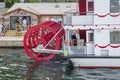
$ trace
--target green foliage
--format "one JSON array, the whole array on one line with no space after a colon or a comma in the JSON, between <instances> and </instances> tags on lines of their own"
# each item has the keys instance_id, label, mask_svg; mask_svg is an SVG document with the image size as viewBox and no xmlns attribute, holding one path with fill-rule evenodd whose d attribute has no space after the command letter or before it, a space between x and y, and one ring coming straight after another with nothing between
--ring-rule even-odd
<instances>
[{"instance_id":1,"label":"green foliage","mask_svg":"<svg viewBox=\"0 0 120 80\"><path fill-rule=\"evenodd\" d=\"M7 8L9 8L15 3L19 3L21 1L19 0L4 0L5 3Z\"/></svg>"},{"instance_id":2,"label":"green foliage","mask_svg":"<svg viewBox=\"0 0 120 80\"><path fill-rule=\"evenodd\" d=\"M75 2L77 0L25 0L25 3L29 3L42 2ZM7 8L9 8L15 3L19 3L21 1L19 0L4 0L5 3Z\"/></svg>"},{"instance_id":3,"label":"green foliage","mask_svg":"<svg viewBox=\"0 0 120 80\"><path fill-rule=\"evenodd\" d=\"M25 2L71 2L71 1L75 2L77 0L25 0Z\"/></svg>"},{"instance_id":4,"label":"green foliage","mask_svg":"<svg viewBox=\"0 0 120 80\"><path fill-rule=\"evenodd\" d=\"M30 3L41 2L41 0L25 0L26 3Z\"/></svg>"}]
</instances>

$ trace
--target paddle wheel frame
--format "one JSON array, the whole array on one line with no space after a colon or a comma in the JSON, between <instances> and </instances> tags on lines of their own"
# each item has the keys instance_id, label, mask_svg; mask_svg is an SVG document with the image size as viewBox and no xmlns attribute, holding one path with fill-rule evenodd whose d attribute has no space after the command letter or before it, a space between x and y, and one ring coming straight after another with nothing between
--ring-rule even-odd
<instances>
[{"instance_id":1,"label":"paddle wheel frame","mask_svg":"<svg viewBox=\"0 0 120 80\"><path fill-rule=\"evenodd\" d=\"M49 60L53 58L54 58L55 54L53 53L37 52L34 51L34 48L48 49L53 50L59 50L61 47L62 41L62 37L65 33L63 27L59 24L53 21L49 21L45 22L41 24L39 24L30 28L26 33L24 37L24 47L26 54L35 60Z\"/></svg>"}]
</instances>

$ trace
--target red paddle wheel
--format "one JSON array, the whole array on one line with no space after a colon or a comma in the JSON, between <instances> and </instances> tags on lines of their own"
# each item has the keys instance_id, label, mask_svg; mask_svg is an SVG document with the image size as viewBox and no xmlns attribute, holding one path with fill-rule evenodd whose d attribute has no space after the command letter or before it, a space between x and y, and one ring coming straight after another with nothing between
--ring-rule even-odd
<instances>
[{"instance_id":1,"label":"red paddle wheel","mask_svg":"<svg viewBox=\"0 0 120 80\"><path fill-rule=\"evenodd\" d=\"M62 38L63 34L64 36L64 30L61 25L55 22L51 21L46 21L48 22L45 22L41 24L39 24L30 28L26 33L24 37L24 47L25 51L28 55L29 56L35 60L49 60L53 58L54 58L55 54L53 53L52 53L36 52L32 49L35 48L39 46L40 45L42 45L44 49L58 50L61 48Z\"/></svg>"}]
</instances>

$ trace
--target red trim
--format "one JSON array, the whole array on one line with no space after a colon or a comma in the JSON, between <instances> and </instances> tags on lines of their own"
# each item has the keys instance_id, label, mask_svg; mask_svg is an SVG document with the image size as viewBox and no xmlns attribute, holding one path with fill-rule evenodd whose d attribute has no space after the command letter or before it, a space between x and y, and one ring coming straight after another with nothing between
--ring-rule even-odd
<instances>
[{"instance_id":1,"label":"red trim","mask_svg":"<svg viewBox=\"0 0 120 80\"><path fill-rule=\"evenodd\" d=\"M114 26L118 26L119 25L120 27L120 24L93 24L95 25L91 24L76 24L72 25L68 24L64 24L64 26L73 26L71 27L78 26L82 26L86 27L87 26L109 26L107 27Z\"/></svg>"},{"instance_id":2,"label":"red trim","mask_svg":"<svg viewBox=\"0 0 120 80\"><path fill-rule=\"evenodd\" d=\"M120 46L120 45L114 45L108 44L103 46L102 44L102 46L97 44L94 45L100 48L106 48L110 46L112 48L119 48Z\"/></svg>"},{"instance_id":3,"label":"red trim","mask_svg":"<svg viewBox=\"0 0 120 80\"><path fill-rule=\"evenodd\" d=\"M120 16L120 14L111 14L109 13L102 15L95 13L94 15L102 18L108 16L108 15L112 17L116 17Z\"/></svg>"},{"instance_id":4,"label":"red trim","mask_svg":"<svg viewBox=\"0 0 120 80\"><path fill-rule=\"evenodd\" d=\"M101 46L97 44L95 45L100 48L104 48L109 47L107 46L109 45Z\"/></svg>"},{"instance_id":5,"label":"red trim","mask_svg":"<svg viewBox=\"0 0 120 80\"><path fill-rule=\"evenodd\" d=\"M120 46L120 45L116 45L114 46L110 45L110 47L115 48L119 48Z\"/></svg>"},{"instance_id":6,"label":"red trim","mask_svg":"<svg viewBox=\"0 0 120 80\"><path fill-rule=\"evenodd\" d=\"M95 14L95 16L102 17L106 17L108 15L103 15Z\"/></svg>"}]
</instances>

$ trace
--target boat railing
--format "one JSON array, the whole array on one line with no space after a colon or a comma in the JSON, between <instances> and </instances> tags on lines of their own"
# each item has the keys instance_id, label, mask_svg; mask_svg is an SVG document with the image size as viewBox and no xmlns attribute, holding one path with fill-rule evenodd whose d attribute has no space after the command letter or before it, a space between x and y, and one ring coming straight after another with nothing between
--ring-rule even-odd
<instances>
[{"instance_id":1,"label":"boat railing","mask_svg":"<svg viewBox=\"0 0 120 80\"><path fill-rule=\"evenodd\" d=\"M79 22L79 24L85 24L83 23L83 19L85 19L86 20L86 17L88 21L91 20L91 18L93 18L94 12L80 12L76 9L71 10L64 13L64 23L65 25L73 25L74 24L74 22L77 18ZM86 13L86 15L81 15L82 13ZM87 24L88 22L85 23ZM79 19L78 18L79 18ZM75 19L75 20L74 19Z\"/></svg>"},{"instance_id":2,"label":"boat railing","mask_svg":"<svg viewBox=\"0 0 120 80\"><path fill-rule=\"evenodd\" d=\"M64 15L71 14L73 16L79 16L77 15L82 16L84 16L82 15L86 13L86 15L94 15L94 11L91 11L81 12L80 13L78 9L74 9L64 12Z\"/></svg>"},{"instance_id":3,"label":"boat railing","mask_svg":"<svg viewBox=\"0 0 120 80\"><path fill-rule=\"evenodd\" d=\"M79 45L75 46L70 46L70 49L69 54L86 54L85 50L85 46L82 46Z\"/></svg>"},{"instance_id":4,"label":"boat railing","mask_svg":"<svg viewBox=\"0 0 120 80\"><path fill-rule=\"evenodd\" d=\"M95 42L88 43L81 41L82 42L77 42L77 45L75 45L71 42L67 42L69 43L65 42L65 46L64 44L66 50L68 50L68 54L70 55L77 56L82 56L80 55L85 56L91 55L94 56L94 47L93 48L94 45L94 43ZM93 46L87 46L89 45L87 44L92 44L93 45Z\"/></svg>"}]
</instances>

